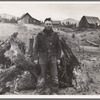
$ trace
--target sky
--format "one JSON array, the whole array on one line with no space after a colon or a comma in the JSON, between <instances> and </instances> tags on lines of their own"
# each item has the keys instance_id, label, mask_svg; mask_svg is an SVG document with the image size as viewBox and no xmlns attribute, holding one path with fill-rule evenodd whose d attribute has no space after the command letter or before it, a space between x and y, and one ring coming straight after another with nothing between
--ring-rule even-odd
<instances>
[{"instance_id":1,"label":"sky","mask_svg":"<svg viewBox=\"0 0 100 100\"><path fill-rule=\"evenodd\" d=\"M19 17L23 15L23 14L28 12L32 17L42 21L46 18L51 16L52 20L63 20L68 18L72 18L78 20L80 20L83 15L90 16L95 16L100 18L100 2L34 2L36 1L32 2L16 2L12 1L14 2L0 2L0 14L6 13L9 14Z\"/></svg>"}]
</instances>

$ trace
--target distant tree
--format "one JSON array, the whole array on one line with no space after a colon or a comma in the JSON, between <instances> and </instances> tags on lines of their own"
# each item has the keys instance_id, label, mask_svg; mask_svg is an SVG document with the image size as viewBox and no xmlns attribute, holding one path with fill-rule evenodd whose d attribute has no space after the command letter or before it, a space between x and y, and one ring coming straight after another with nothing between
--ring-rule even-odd
<instances>
[{"instance_id":1,"label":"distant tree","mask_svg":"<svg viewBox=\"0 0 100 100\"><path fill-rule=\"evenodd\" d=\"M70 22L68 22L68 26L70 26Z\"/></svg>"},{"instance_id":2,"label":"distant tree","mask_svg":"<svg viewBox=\"0 0 100 100\"><path fill-rule=\"evenodd\" d=\"M2 22L9 23L10 21L10 20L6 18L1 19L4 21Z\"/></svg>"},{"instance_id":3,"label":"distant tree","mask_svg":"<svg viewBox=\"0 0 100 100\"><path fill-rule=\"evenodd\" d=\"M15 18L11 18L10 21L10 23L17 23L17 20Z\"/></svg>"}]
</instances>

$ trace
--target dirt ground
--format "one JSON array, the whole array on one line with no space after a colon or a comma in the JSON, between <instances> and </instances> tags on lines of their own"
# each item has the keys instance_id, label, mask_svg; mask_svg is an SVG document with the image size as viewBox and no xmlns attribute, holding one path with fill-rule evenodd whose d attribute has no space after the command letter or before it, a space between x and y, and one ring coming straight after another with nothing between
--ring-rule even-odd
<instances>
[{"instance_id":1,"label":"dirt ground","mask_svg":"<svg viewBox=\"0 0 100 100\"><path fill-rule=\"evenodd\" d=\"M100 93L100 53L94 52L89 52L79 51L79 46L82 45L90 45L84 41L83 40L85 39L90 40L90 41L95 43L100 44L100 29L88 29L80 31L75 30L77 31L66 29L65 31L61 29L61 30L54 29L56 30L54 31L58 31L61 38L61 36L64 36L66 39L67 43L70 47L73 52L79 60L81 62L85 64L85 68L88 73L89 73L89 78L90 76L91 82L89 84L89 90L84 92L85 91L77 91L76 89L72 88L70 88L60 89L59 92L60 95L96 95L94 94L99 95ZM0 39L2 40L6 40L9 36L15 32L19 32L18 38L25 42L27 48L28 48L29 40L29 38L32 38L32 34L35 37L37 33L43 29L43 26L29 25L28 24L26 25L10 24L0 23ZM34 95L34 91L32 90L24 90L26 91L22 91L14 93L6 93L6 95ZM72 38L72 35L75 34L75 38Z\"/></svg>"}]
</instances>

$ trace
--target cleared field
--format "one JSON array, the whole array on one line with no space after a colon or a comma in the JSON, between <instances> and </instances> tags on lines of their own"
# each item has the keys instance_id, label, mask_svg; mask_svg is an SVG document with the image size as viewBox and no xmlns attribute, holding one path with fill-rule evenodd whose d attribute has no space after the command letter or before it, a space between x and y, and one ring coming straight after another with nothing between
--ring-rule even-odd
<instances>
[{"instance_id":1,"label":"cleared field","mask_svg":"<svg viewBox=\"0 0 100 100\"><path fill-rule=\"evenodd\" d=\"M85 39L95 43L100 43L99 39L100 31L99 29L93 30L76 31L70 31L70 30L66 28L66 31L62 30L59 30L55 28L54 30L58 32L60 37L64 36L66 40L66 42L69 46L73 52L77 57L81 63L84 63L84 67L85 69L89 74L89 76L92 80L91 84L89 84L89 91L85 92L78 92L74 89L72 88L68 88L59 90L60 94L65 94L76 95L82 95L91 94L89 95L96 94L100 94L100 59L99 55L100 49L97 47L86 46L86 45L90 45L83 41ZM41 31L43 28L43 26L39 26L28 24L21 25L17 24L10 24L0 23L0 38L1 40L5 40L15 32L17 32L19 33L18 38L25 42L25 43L28 48L29 41L29 37L30 39L33 35L35 37L37 33ZM34 93L34 91L30 91L31 90L27 91L22 91L17 94L27 94L33 95ZM84 51L78 51L78 50L76 50L80 48ZM73 39L72 35L75 34L75 36ZM12 93L11 95L13 95Z\"/></svg>"}]
</instances>

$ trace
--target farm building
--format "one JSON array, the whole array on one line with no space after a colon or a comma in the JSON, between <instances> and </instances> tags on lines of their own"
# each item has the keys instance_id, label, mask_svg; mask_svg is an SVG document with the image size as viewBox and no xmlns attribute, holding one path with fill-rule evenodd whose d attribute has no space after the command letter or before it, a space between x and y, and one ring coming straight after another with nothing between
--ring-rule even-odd
<instances>
[{"instance_id":1,"label":"farm building","mask_svg":"<svg viewBox=\"0 0 100 100\"><path fill-rule=\"evenodd\" d=\"M18 20L18 23L21 24L40 24L42 23L38 20L32 17L29 13L27 13L23 14Z\"/></svg>"},{"instance_id":2,"label":"farm building","mask_svg":"<svg viewBox=\"0 0 100 100\"><path fill-rule=\"evenodd\" d=\"M96 28L100 26L100 21L98 17L85 16L83 16L80 21L79 24L79 28Z\"/></svg>"},{"instance_id":3,"label":"farm building","mask_svg":"<svg viewBox=\"0 0 100 100\"><path fill-rule=\"evenodd\" d=\"M59 21L52 20L54 21L52 21L54 27L55 26L61 26L61 22Z\"/></svg>"}]
</instances>

